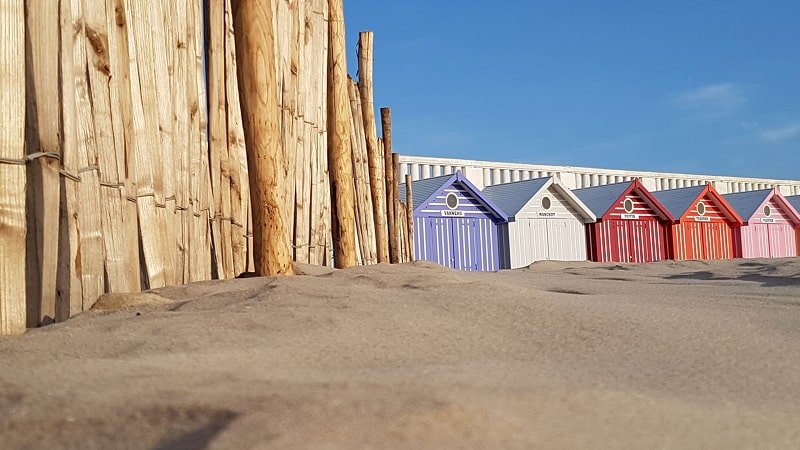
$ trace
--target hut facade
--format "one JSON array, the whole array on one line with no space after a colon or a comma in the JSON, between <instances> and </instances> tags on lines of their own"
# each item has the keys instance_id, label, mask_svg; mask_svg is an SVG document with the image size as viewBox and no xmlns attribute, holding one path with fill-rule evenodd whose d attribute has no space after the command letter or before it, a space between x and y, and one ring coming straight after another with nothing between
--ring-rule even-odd
<instances>
[{"instance_id":1,"label":"hut facade","mask_svg":"<svg viewBox=\"0 0 800 450\"><path fill-rule=\"evenodd\" d=\"M596 221L595 215L556 177L546 177L490 186L483 190L484 195L508 215L508 221L498 226L500 267L505 269L525 267L538 260L583 261L587 259L587 252L585 224Z\"/></svg>"},{"instance_id":2,"label":"hut facade","mask_svg":"<svg viewBox=\"0 0 800 450\"><path fill-rule=\"evenodd\" d=\"M778 190L770 189L722 195L724 199L730 204L744 221L743 225L733 230L735 256L743 258L767 258L790 257L798 256L796 230L800 225L800 216L798 212Z\"/></svg>"},{"instance_id":3,"label":"hut facade","mask_svg":"<svg viewBox=\"0 0 800 450\"><path fill-rule=\"evenodd\" d=\"M597 217L597 221L586 225L587 252L590 260L601 262L651 262L667 259L667 229L673 218L654 196L637 180L633 181L609 184L572 191L591 211Z\"/></svg>"},{"instance_id":4,"label":"hut facade","mask_svg":"<svg viewBox=\"0 0 800 450\"><path fill-rule=\"evenodd\" d=\"M704 260L733 258L735 254L734 249L733 230L742 224L742 220L736 212L711 184L654 192L653 194L664 206L675 219L669 231L669 244L670 258L678 260L700 259Z\"/></svg>"},{"instance_id":5,"label":"hut facade","mask_svg":"<svg viewBox=\"0 0 800 450\"><path fill-rule=\"evenodd\" d=\"M793 196L789 196L785 197L789 203L796 211L800 212L800 195L795 195ZM797 254L800 255L800 227L797 227L795 230L796 241L797 247Z\"/></svg>"},{"instance_id":6,"label":"hut facade","mask_svg":"<svg viewBox=\"0 0 800 450\"><path fill-rule=\"evenodd\" d=\"M482 193L458 171L454 174L414 181L411 185L411 195L414 207L413 214L414 225L413 248L415 259L428 260L454 269L472 271L491 271L499 269L498 224L507 221L506 215L488 199ZM406 202L406 185L402 184L399 190L401 201Z\"/></svg>"}]
</instances>

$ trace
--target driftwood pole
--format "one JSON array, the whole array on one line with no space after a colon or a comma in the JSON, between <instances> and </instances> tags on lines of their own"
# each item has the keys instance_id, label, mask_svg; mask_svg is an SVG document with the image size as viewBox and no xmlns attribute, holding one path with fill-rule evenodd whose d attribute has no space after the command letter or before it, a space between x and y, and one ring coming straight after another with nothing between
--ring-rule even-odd
<instances>
[{"instance_id":1,"label":"driftwood pole","mask_svg":"<svg viewBox=\"0 0 800 450\"><path fill-rule=\"evenodd\" d=\"M26 259L26 217L25 212L26 190L26 175L24 138L25 134L25 69L24 0L9 0L0 2L0 57L0 108L3 112L3 119L0 123L0 335L18 334L24 332L26 327L25 263Z\"/></svg>"},{"instance_id":2,"label":"driftwood pole","mask_svg":"<svg viewBox=\"0 0 800 450\"><path fill-rule=\"evenodd\" d=\"M347 86L347 73L345 47L345 36L343 0L329 0L329 22L328 87L327 109L328 113L328 157L331 191L332 228L334 252L334 263L337 268L351 267L357 264L355 233L354 182L350 136L350 107Z\"/></svg>"},{"instance_id":3,"label":"driftwood pole","mask_svg":"<svg viewBox=\"0 0 800 450\"><path fill-rule=\"evenodd\" d=\"M364 128L366 139L370 182L377 249L377 258L379 263L389 262L389 248L386 217L387 213L384 177L384 156L378 145L373 99L373 34L370 30L359 33L358 50L358 63L359 85Z\"/></svg>"},{"instance_id":4,"label":"driftwood pole","mask_svg":"<svg viewBox=\"0 0 800 450\"><path fill-rule=\"evenodd\" d=\"M385 175L386 200L388 225L389 255L391 264L400 262L399 247L399 225L397 222L397 213L395 209L395 194L396 174L392 154L391 117L390 108L384 107L380 109L383 144Z\"/></svg>"},{"instance_id":5,"label":"driftwood pole","mask_svg":"<svg viewBox=\"0 0 800 450\"><path fill-rule=\"evenodd\" d=\"M406 214L405 218L407 222L407 234L406 234L408 254L408 261L414 261L414 255L413 251L414 245L414 219L413 215L414 205L412 191L412 178L410 174L405 174L406 192L406 205L405 210ZM399 158L395 158L395 166L399 165Z\"/></svg>"},{"instance_id":6,"label":"driftwood pole","mask_svg":"<svg viewBox=\"0 0 800 450\"><path fill-rule=\"evenodd\" d=\"M280 118L279 114L275 56L275 44L271 2L267 0L238 0L233 4L238 77L240 89L240 97L249 171L253 216L254 260L256 275L294 274L289 230L284 219L283 208L286 201L284 167L280 142Z\"/></svg>"}]
</instances>

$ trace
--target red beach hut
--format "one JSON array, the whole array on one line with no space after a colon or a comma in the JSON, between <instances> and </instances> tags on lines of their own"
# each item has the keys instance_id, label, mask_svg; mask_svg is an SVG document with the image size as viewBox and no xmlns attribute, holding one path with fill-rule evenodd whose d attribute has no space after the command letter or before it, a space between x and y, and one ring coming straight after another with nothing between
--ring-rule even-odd
<instances>
[{"instance_id":1,"label":"red beach hut","mask_svg":"<svg viewBox=\"0 0 800 450\"><path fill-rule=\"evenodd\" d=\"M770 189L728 194L722 195L744 220L744 225L733 230L735 257L747 258L767 258L790 257L798 256L796 233L795 229L800 226L800 214L776 188Z\"/></svg>"},{"instance_id":2,"label":"red beach hut","mask_svg":"<svg viewBox=\"0 0 800 450\"><path fill-rule=\"evenodd\" d=\"M742 219L710 183L704 186L697 186L654 192L653 194L664 206L676 220L670 228L669 236L670 242L670 258L678 260L703 259L705 260L734 258L735 254L734 250L733 229L742 225Z\"/></svg>"},{"instance_id":3,"label":"red beach hut","mask_svg":"<svg viewBox=\"0 0 800 450\"><path fill-rule=\"evenodd\" d=\"M667 259L667 228L674 219L655 197L637 180L629 182L610 184L575 190L572 192L597 216L597 222L586 225L588 255L590 260L601 262L649 262Z\"/></svg>"}]
</instances>

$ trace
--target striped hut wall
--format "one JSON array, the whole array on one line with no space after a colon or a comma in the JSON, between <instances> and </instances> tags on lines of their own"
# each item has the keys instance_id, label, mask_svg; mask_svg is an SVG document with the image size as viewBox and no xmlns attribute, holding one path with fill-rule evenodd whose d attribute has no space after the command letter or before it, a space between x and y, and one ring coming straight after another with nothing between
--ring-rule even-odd
<instances>
[{"instance_id":1,"label":"striped hut wall","mask_svg":"<svg viewBox=\"0 0 800 450\"><path fill-rule=\"evenodd\" d=\"M603 218L596 223L586 225L593 231L587 244L590 256L593 260L601 262L651 262L667 259L666 242L666 230L659 220L658 215L638 194L632 192L619 200L606 214ZM633 203L633 209L631 213L627 213L624 208L625 199L630 199ZM637 217L628 220L624 217Z\"/></svg>"},{"instance_id":2,"label":"striped hut wall","mask_svg":"<svg viewBox=\"0 0 800 450\"><path fill-rule=\"evenodd\" d=\"M673 259L680 260L702 260L729 259L735 257L734 250L734 239L733 230L723 210L710 195L706 194L695 202L693 206L687 211L677 224L672 224ZM699 214L698 206L701 200L705 206L705 214Z\"/></svg>"},{"instance_id":3,"label":"striped hut wall","mask_svg":"<svg viewBox=\"0 0 800 450\"><path fill-rule=\"evenodd\" d=\"M760 206L756 212L748 221L747 225L735 229L734 234L737 250L737 256L745 258L767 258L790 257L798 256L796 231L793 226L792 217L778 201L772 196L765 204ZM769 206L770 212L768 217L765 212L765 206Z\"/></svg>"},{"instance_id":4,"label":"striped hut wall","mask_svg":"<svg viewBox=\"0 0 800 450\"><path fill-rule=\"evenodd\" d=\"M587 245L583 218L578 212L554 187L550 187L537 193L515 217L515 222L499 225L502 234L501 241L510 245L501 245L501 258L504 262L500 267L509 268L525 267L536 261L543 260L558 260L583 261L587 259ZM551 199L551 207L546 211L542 206L542 201L545 196ZM555 218L540 218L539 212L555 213Z\"/></svg>"}]
</instances>

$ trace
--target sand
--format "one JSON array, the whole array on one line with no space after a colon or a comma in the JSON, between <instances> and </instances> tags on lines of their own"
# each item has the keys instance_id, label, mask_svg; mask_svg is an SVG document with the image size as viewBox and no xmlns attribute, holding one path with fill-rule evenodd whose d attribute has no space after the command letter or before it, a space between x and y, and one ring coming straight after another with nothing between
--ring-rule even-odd
<instances>
[{"instance_id":1,"label":"sand","mask_svg":"<svg viewBox=\"0 0 800 450\"><path fill-rule=\"evenodd\" d=\"M459 273L426 262L336 270L299 265L300 276L284 278L248 278L200 283L137 294L104 296L95 308L66 322L0 339L0 448L129 449L206 448L212 449L503 448L800 448L800 259L710 262L667 262L639 265L542 262L525 269L487 273Z\"/></svg>"}]
</instances>

